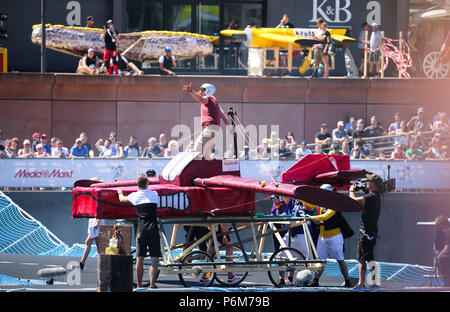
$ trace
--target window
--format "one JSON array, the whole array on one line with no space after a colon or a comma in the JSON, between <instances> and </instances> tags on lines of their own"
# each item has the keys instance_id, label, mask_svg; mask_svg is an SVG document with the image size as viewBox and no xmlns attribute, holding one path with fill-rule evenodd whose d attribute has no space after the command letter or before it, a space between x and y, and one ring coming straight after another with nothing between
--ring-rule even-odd
<instances>
[{"instance_id":1,"label":"window","mask_svg":"<svg viewBox=\"0 0 450 312\"><path fill-rule=\"evenodd\" d=\"M156 1L134 0L127 0L126 5L126 14L127 32L138 32L146 30L163 30L163 0Z\"/></svg>"}]
</instances>

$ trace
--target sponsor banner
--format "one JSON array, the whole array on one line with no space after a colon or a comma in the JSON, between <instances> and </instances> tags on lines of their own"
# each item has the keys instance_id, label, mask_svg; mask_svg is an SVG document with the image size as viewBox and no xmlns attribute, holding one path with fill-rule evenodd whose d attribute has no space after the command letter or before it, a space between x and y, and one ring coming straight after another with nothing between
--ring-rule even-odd
<instances>
[{"instance_id":1,"label":"sponsor banner","mask_svg":"<svg viewBox=\"0 0 450 312\"><path fill-rule=\"evenodd\" d=\"M129 179L134 179L140 174L144 173L151 168L160 174L165 165L169 162L169 159L110 159L47 159L0 159L0 187L72 187L76 180L90 179L96 177L103 181L109 181ZM426 189L448 189L448 182L450 178L450 162L444 161L422 161L414 162L398 161L352 160L351 169L363 169L376 173L385 179L389 177L396 179L397 188ZM280 180L280 175L296 162L294 161L283 161L233 160L224 162L224 169L232 170L240 168L242 177L265 180Z\"/></svg>"}]
</instances>

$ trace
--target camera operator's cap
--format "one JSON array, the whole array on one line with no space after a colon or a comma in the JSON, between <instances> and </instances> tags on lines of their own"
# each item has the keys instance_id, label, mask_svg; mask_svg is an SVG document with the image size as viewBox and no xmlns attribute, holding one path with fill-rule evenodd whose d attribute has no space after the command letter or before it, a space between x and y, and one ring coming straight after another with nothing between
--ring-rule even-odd
<instances>
[{"instance_id":1,"label":"camera operator's cap","mask_svg":"<svg viewBox=\"0 0 450 312\"><path fill-rule=\"evenodd\" d=\"M89 20L93 20L95 19L91 16L88 16L86 20L89 21Z\"/></svg>"},{"instance_id":2,"label":"camera operator's cap","mask_svg":"<svg viewBox=\"0 0 450 312\"><path fill-rule=\"evenodd\" d=\"M106 24L106 25L113 24L113 19L112 21L111 19L107 21Z\"/></svg>"},{"instance_id":3,"label":"camera operator's cap","mask_svg":"<svg viewBox=\"0 0 450 312\"><path fill-rule=\"evenodd\" d=\"M371 182L380 183L383 181L381 177L379 175L375 174L368 174L366 175L367 181Z\"/></svg>"}]
</instances>

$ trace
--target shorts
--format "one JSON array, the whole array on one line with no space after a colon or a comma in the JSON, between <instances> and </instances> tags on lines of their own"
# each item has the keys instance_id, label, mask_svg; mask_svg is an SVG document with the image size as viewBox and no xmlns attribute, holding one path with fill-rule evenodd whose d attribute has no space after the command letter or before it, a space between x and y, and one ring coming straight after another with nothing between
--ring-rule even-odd
<instances>
[{"instance_id":1,"label":"shorts","mask_svg":"<svg viewBox=\"0 0 450 312\"><path fill-rule=\"evenodd\" d=\"M315 46L317 47L313 47L314 57L315 64L320 64L322 62L323 54L323 47L320 45Z\"/></svg>"},{"instance_id":2,"label":"shorts","mask_svg":"<svg viewBox=\"0 0 450 312\"><path fill-rule=\"evenodd\" d=\"M201 152L205 158L206 159L210 159L211 149L213 147L215 140L219 135L220 127L216 125L208 125L202 129L201 133L197 138L194 144L194 151L199 152Z\"/></svg>"},{"instance_id":3,"label":"shorts","mask_svg":"<svg viewBox=\"0 0 450 312\"><path fill-rule=\"evenodd\" d=\"M357 260L360 261L365 261L369 262L374 260L374 248L376 243L376 239L375 235L371 240L366 237L360 230L358 234L357 251Z\"/></svg>"},{"instance_id":4,"label":"shorts","mask_svg":"<svg viewBox=\"0 0 450 312\"><path fill-rule=\"evenodd\" d=\"M342 234L339 234L329 238L324 238L320 236L317 243L317 252L320 259L323 260L329 258L337 260L344 260L344 255L343 248L344 240Z\"/></svg>"},{"instance_id":5,"label":"shorts","mask_svg":"<svg viewBox=\"0 0 450 312\"><path fill-rule=\"evenodd\" d=\"M309 257L309 254L308 249L306 244L305 235L303 234L298 234L294 236L291 235L291 242L290 246L289 245L289 234L288 234L283 237L283 240L288 247L291 247L296 249L301 252L306 259L310 258Z\"/></svg>"},{"instance_id":6,"label":"shorts","mask_svg":"<svg viewBox=\"0 0 450 312\"><path fill-rule=\"evenodd\" d=\"M372 50L369 54L369 63L379 63L380 61L381 54L380 50L379 50L372 52Z\"/></svg>"},{"instance_id":7,"label":"shorts","mask_svg":"<svg viewBox=\"0 0 450 312\"><path fill-rule=\"evenodd\" d=\"M139 231L136 237L136 256L141 257L145 257L147 254L147 249L151 257L160 257L161 255L160 241L160 237L157 224L154 224L149 227L151 228L141 231Z\"/></svg>"}]
</instances>

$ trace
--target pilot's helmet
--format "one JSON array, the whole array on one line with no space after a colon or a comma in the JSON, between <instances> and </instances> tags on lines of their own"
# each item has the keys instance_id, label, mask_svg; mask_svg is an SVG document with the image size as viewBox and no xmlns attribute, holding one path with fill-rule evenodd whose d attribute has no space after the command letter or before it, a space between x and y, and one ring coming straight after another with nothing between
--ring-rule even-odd
<instances>
[{"instance_id":1,"label":"pilot's helmet","mask_svg":"<svg viewBox=\"0 0 450 312\"><path fill-rule=\"evenodd\" d=\"M205 94L208 96L213 96L215 93L216 89L214 85L207 83L205 83L201 85L200 88L204 88L205 90Z\"/></svg>"},{"instance_id":2,"label":"pilot's helmet","mask_svg":"<svg viewBox=\"0 0 450 312\"><path fill-rule=\"evenodd\" d=\"M328 184L323 184L319 187L322 189L324 189L330 191L335 191L335 189L332 185Z\"/></svg>"}]
</instances>

